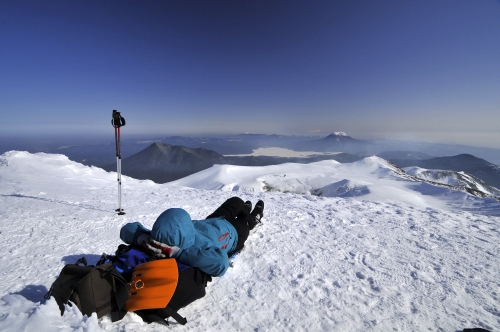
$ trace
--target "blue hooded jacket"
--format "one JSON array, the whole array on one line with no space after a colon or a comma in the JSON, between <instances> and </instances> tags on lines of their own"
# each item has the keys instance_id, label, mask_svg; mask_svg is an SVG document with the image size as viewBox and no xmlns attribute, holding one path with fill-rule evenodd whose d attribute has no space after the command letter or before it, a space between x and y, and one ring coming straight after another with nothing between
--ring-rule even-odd
<instances>
[{"instance_id":1,"label":"blue hooded jacket","mask_svg":"<svg viewBox=\"0 0 500 332\"><path fill-rule=\"evenodd\" d=\"M175 257L180 263L196 267L212 276L221 276L227 271L229 264L228 253L235 249L238 239L237 233L234 227L227 221L223 218L215 218L203 220L191 220L190 216L185 210L178 208L172 208L165 211L158 217L153 226L152 230L148 230L138 222L130 223L123 226L120 232L120 238L126 243L135 245L138 237L143 234L149 234L155 240L168 245L179 247L179 250Z\"/></svg>"}]
</instances>

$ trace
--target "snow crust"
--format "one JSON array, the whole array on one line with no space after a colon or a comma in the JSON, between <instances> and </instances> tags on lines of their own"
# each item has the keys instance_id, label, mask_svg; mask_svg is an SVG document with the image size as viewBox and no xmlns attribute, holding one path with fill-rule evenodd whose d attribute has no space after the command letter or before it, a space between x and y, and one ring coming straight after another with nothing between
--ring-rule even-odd
<instances>
[{"instance_id":1,"label":"snow crust","mask_svg":"<svg viewBox=\"0 0 500 332\"><path fill-rule=\"evenodd\" d=\"M417 331L432 330L455 331L470 327L480 327L491 330L500 328L500 220L497 200L474 197L465 193L406 179L381 158L373 157L350 164L325 161L307 165L289 164L261 167L218 165L189 177L164 185L123 177L122 200L126 215L118 216L114 211L117 207L117 174L72 162L62 155L10 151L0 157L0 268L3 278L0 288L0 331L281 331ZM253 202L263 198L266 204L263 224L251 233L245 250L237 257L233 268L209 284L206 297L179 311L189 320L185 327L171 321L171 326L147 325L135 314L129 312L122 321L111 323L109 317L83 316L77 309L69 307L62 318L53 299L46 301L42 298L65 264L73 263L83 255L94 264L103 252L112 253L120 243L118 230L127 222L138 221L150 227L159 214L169 207L183 207L196 219L202 219L225 200L234 195ZM312 190L322 189L322 196L311 195Z\"/></svg>"}]
</instances>

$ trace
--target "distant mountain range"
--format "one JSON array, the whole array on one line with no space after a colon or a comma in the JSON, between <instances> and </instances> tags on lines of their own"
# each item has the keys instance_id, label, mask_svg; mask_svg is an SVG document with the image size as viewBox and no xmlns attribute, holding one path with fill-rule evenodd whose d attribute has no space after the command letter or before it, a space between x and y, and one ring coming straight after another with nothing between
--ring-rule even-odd
<instances>
[{"instance_id":1,"label":"distant mountain range","mask_svg":"<svg viewBox=\"0 0 500 332\"><path fill-rule=\"evenodd\" d=\"M397 159L411 160L415 160L430 159L435 157L421 152L415 151L383 151L385 152L377 153L376 155L381 158L388 160L393 160L391 159L399 160Z\"/></svg>"},{"instance_id":2,"label":"distant mountain range","mask_svg":"<svg viewBox=\"0 0 500 332\"><path fill-rule=\"evenodd\" d=\"M302 158L296 157L287 158L283 157L257 156L245 156L241 157L235 156L224 156L214 151L203 148L192 148L155 142L143 150L122 160L122 174L130 176L137 179L148 179L158 183L163 183L173 181L208 168L216 164L227 164L243 166L263 166L272 165L290 162L293 163L308 163L323 160L335 160L339 162L346 163L352 162L360 159L359 156L344 153L340 153L332 155L317 155ZM103 166L102 168L108 171L116 171L116 163Z\"/></svg>"},{"instance_id":3,"label":"distant mountain range","mask_svg":"<svg viewBox=\"0 0 500 332\"><path fill-rule=\"evenodd\" d=\"M214 151L203 148L192 148L155 142L143 150L122 160L122 174L138 179L148 179L158 183L170 182L193 174L211 167L216 164L220 164L244 166L266 166L287 163L309 163L324 160L335 160L342 163L350 163L362 159L360 156L346 153L341 153L330 155L315 155L310 157L292 158L261 156L224 156ZM407 175L402 169L400 173L409 179L428 182L440 186L452 187L459 190L466 190L470 193L477 195L481 193L498 197L500 193L500 167L484 160L471 155L465 154L455 156L423 159L429 156L424 153L407 151L395 151L380 154L400 169L405 168ZM334 144L344 142L352 142L348 136L335 134L328 136L328 141ZM116 163L102 167L108 171L116 171Z\"/></svg>"},{"instance_id":4,"label":"distant mountain range","mask_svg":"<svg viewBox=\"0 0 500 332\"><path fill-rule=\"evenodd\" d=\"M353 162L365 157L376 155L391 162L400 167L419 167L428 170L463 172L484 181L488 185L500 188L500 167L486 160L473 156L478 155L487 159L500 160L500 149L477 148L460 145L452 145L384 140L368 141L353 138L344 132L335 132L322 138L315 136L295 136L252 134L229 135L217 137L194 137L172 136L155 139L143 138L122 139L122 173L140 179L150 179L158 183L173 181L210 167L215 164L227 164L247 166L266 166L290 162L295 163L308 163L328 159L333 159L342 163ZM66 141L62 145L60 141L48 142L40 140L31 143L12 139L1 139L0 144L0 152L12 150L26 150L32 152L62 153L72 160L88 165L98 166L108 171L116 171L115 152L115 145L113 141L102 143L90 143ZM263 147L277 147L286 148L296 151L315 151L319 154L305 158L290 158L258 156L237 157L223 155L246 154ZM432 176L442 177L444 173L434 172ZM333 155L320 155L324 152L338 152ZM461 174L449 175L458 179Z\"/></svg>"},{"instance_id":5,"label":"distant mountain range","mask_svg":"<svg viewBox=\"0 0 500 332\"><path fill-rule=\"evenodd\" d=\"M316 135L304 136L287 135L247 134L189 137L182 136L150 137L129 136L126 129L122 132L121 151L123 158L131 156L143 150L151 144L156 142L195 149L200 148L214 151L222 155L250 154L254 150L261 148L277 147L290 149L296 151L341 152L362 157L376 155L386 159L429 159L435 157L450 156L467 153L494 163L500 166L500 149L483 148L460 145L441 144L425 142L419 142L388 140L362 140L350 137L346 132L335 132L320 138ZM0 138L0 154L7 151L15 150L32 152L62 153L72 160L83 164L101 167L115 162L115 144L113 134L107 138L63 139L59 137L50 139L24 139L4 137Z\"/></svg>"}]
</instances>

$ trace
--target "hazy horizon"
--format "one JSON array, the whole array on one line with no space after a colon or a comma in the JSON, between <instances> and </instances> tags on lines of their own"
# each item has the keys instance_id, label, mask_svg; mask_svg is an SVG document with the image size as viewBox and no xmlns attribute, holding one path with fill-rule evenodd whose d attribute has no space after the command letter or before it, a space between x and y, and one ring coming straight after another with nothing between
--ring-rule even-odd
<instances>
[{"instance_id":1,"label":"hazy horizon","mask_svg":"<svg viewBox=\"0 0 500 332\"><path fill-rule=\"evenodd\" d=\"M65 134L61 133L53 134L10 134L0 133L1 145L26 144L41 144L46 143L51 144L72 145L70 146L81 145L115 143L114 129L111 125L107 132L109 133L96 135L74 134ZM288 137L303 137L305 140L309 138L323 138L334 133L334 131L322 133L315 132L294 134L266 133L251 132L229 133L203 133L199 134L165 133L151 134L147 133L133 134L127 132L127 126L121 128L121 138L122 142L142 140L152 140L169 137L201 138L205 137L216 138L224 138L239 135L276 135ZM459 146L500 150L497 144L474 144L474 142L466 142L462 143L456 142L450 142L445 140L439 141L419 139L411 135L395 135L392 138L391 135L381 136L355 136L347 132L346 134L355 139L377 142L381 141L422 144L429 144Z\"/></svg>"},{"instance_id":2,"label":"hazy horizon","mask_svg":"<svg viewBox=\"0 0 500 332\"><path fill-rule=\"evenodd\" d=\"M92 135L72 134L64 134L60 133L54 134L8 134L0 133L0 147L12 145L41 145L45 144L50 145L73 146L99 144L115 144L114 128L111 125L107 134ZM319 139L323 138L334 133L334 131L326 133L310 133L290 134L290 135L275 133L268 134L253 132L230 133L209 134L211 133L189 134L172 134L168 133L160 134L133 134L127 133L127 127L121 127L121 142L136 142L142 140L148 141L171 137L198 138L227 138L239 135L260 135L269 136L276 135L286 137L304 138L305 141L310 138ZM420 140L410 135L398 135L395 137L380 137L372 137L366 136L362 137L354 136L349 133L345 133L349 136L355 139L373 142L391 142L409 144L422 144L471 147L472 148L500 150L495 144L481 144L450 142L445 140L441 141L427 140ZM6 151L6 149L0 149Z\"/></svg>"}]
</instances>

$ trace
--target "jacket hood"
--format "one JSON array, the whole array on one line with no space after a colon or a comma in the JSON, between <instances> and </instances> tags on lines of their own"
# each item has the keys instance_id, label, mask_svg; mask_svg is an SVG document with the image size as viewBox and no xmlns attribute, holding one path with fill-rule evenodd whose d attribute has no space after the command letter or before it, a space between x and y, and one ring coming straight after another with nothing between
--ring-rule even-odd
<instances>
[{"instance_id":1,"label":"jacket hood","mask_svg":"<svg viewBox=\"0 0 500 332\"><path fill-rule=\"evenodd\" d=\"M153 226L151 235L155 240L168 245L178 247L183 250L194 245L196 232L193 221L188 213L184 209L178 208L170 208L165 211L158 217Z\"/></svg>"}]
</instances>

